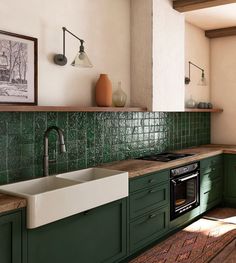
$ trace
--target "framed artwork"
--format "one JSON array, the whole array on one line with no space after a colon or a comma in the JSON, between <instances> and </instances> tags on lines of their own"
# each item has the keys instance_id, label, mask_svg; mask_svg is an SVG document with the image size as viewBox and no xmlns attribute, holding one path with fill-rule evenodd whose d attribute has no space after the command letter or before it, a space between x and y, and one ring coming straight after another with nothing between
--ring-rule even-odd
<instances>
[{"instance_id":1,"label":"framed artwork","mask_svg":"<svg viewBox=\"0 0 236 263\"><path fill-rule=\"evenodd\" d=\"M0 30L0 104L12 104L37 105L38 81L38 43L36 38L3 31Z\"/></svg>"}]
</instances>

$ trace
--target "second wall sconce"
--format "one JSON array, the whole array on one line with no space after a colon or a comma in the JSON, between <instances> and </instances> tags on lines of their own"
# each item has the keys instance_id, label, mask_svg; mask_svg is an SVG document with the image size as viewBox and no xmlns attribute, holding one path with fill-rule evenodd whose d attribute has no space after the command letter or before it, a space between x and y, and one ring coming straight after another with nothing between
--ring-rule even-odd
<instances>
[{"instance_id":1,"label":"second wall sconce","mask_svg":"<svg viewBox=\"0 0 236 263\"><path fill-rule=\"evenodd\" d=\"M190 83L191 79L191 65L197 68L202 72L200 81L199 81L198 85L203 86L207 86L207 81L206 81L204 69L203 69L190 61L189 62L189 76L187 77L185 77L185 84L188 85Z\"/></svg>"},{"instance_id":2,"label":"second wall sconce","mask_svg":"<svg viewBox=\"0 0 236 263\"><path fill-rule=\"evenodd\" d=\"M62 27L63 33L63 54L58 54L54 56L54 63L58 65L63 66L67 64L67 59L65 53L65 32L67 32L80 41L80 47L79 51L76 56L74 60L71 64L72 66L85 68L89 68L93 67L93 66L85 52L84 44L84 40L81 39L74 34L65 27Z\"/></svg>"}]
</instances>

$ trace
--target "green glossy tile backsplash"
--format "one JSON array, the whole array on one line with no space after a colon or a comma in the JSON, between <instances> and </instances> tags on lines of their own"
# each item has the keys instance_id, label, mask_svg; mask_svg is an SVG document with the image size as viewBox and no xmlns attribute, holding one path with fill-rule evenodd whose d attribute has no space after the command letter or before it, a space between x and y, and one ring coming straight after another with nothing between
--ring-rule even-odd
<instances>
[{"instance_id":1,"label":"green glossy tile backsplash","mask_svg":"<svg viewBox=\"0 0 236 263\"><path fill-rule=\"evenodd\" d=\"M50 173L52 174L75 170L93 166L103 163L137 157L153 153L158 153L163 151L183 148L210 143L210 113L166 113L162 112L154 113L62 113L47 112L49 113L0 113L0 184L2 184L42 176L43 144L43 136L46 129L50 126L55 125L63 129L65 137L67 150L66 154L60 154L58 150L57 139L56 133L52 132L49 140L50 158L58 160L50 165Z\"/></svg>"}]
</instances>

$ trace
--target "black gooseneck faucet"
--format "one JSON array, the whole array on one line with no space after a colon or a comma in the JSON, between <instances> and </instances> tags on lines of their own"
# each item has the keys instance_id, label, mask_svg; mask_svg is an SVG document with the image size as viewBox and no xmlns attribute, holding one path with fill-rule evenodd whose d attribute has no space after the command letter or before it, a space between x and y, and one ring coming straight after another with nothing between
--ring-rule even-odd
<instances>
[{"instance_id":1,"label":"black gooseneck faucet","mask_svg":"<svg viewBox=\"0 0 236 263\"><path fill-rule=\"evenodd\" d=\"M50 126L46 131L44 135L44 149L43 166L43 175L45 176L49 176L49 164L51 160L49 160L49 142L48 144L49 139L49 135L52 130L54 130L57 132L59 140L60 152L61 153L65 153L66 151L65 143L64 140L64 136L63 131L59 128L55 126Z\"/></svg>"}]
</instances>

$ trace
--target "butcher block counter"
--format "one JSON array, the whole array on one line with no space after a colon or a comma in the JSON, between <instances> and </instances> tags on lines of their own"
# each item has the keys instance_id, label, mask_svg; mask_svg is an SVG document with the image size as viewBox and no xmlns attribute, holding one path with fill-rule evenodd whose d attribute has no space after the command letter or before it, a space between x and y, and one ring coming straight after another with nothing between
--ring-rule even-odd
<instances>
[{"instance_id":1,"label":"butcher block counter","mask_svg":"<svg viewBox=\"0 0 236 263\"><path fill-rule=\"evenodd\" d=\"M191 156L180 159L168 162L149 161L143 160L132 159L108 163L101 166L105 168L117 170L126 171L129 173L129 178L135 178L135 177L150 173L155 172L166 169L170 169L179 166L184 165L187 163L195 162L206 158L218 155L223 153L232 154L236 154L236 146L230 145L202 145L204 146L190 148L177 151L170 151L172 152L181 153L194 154Z\"/></svg>"},{"instance_id":2,"label":"butcher block counter","mask_svg":"<svg viewBox=\"0 0 236 263\"><path fill-rule=\"evenodd\" d=\"M12 196L7 195L3 194L0 194L0 213L8 212L13 210L21 208L26 207L26 200L23 198Z\"/></svg>"},{"instance_id":3,"label":"butcher block counter","mask_svg":"<svg viewBox=\"0 0 236 263\"><path fill-rule=\"evenodd\" d=\"M166 169L168 169L183 165L187 163L195 162L206 158L218 155L223 153L232 154L236 154L236 146L230 145L203 145L203 146L185 149L177 151L170 151L173 152L182 153L195 154L194 155L180 159L168 162L163 162L140 160L132 159L103 164L102 167L109 169L124 171L128 171L130 179L150 173ZM27 204L25 199L18 197L11 196L3 194L0 194L0 213L7 212L20 208L26 207Z\"/></svg>"}]
</instances>

